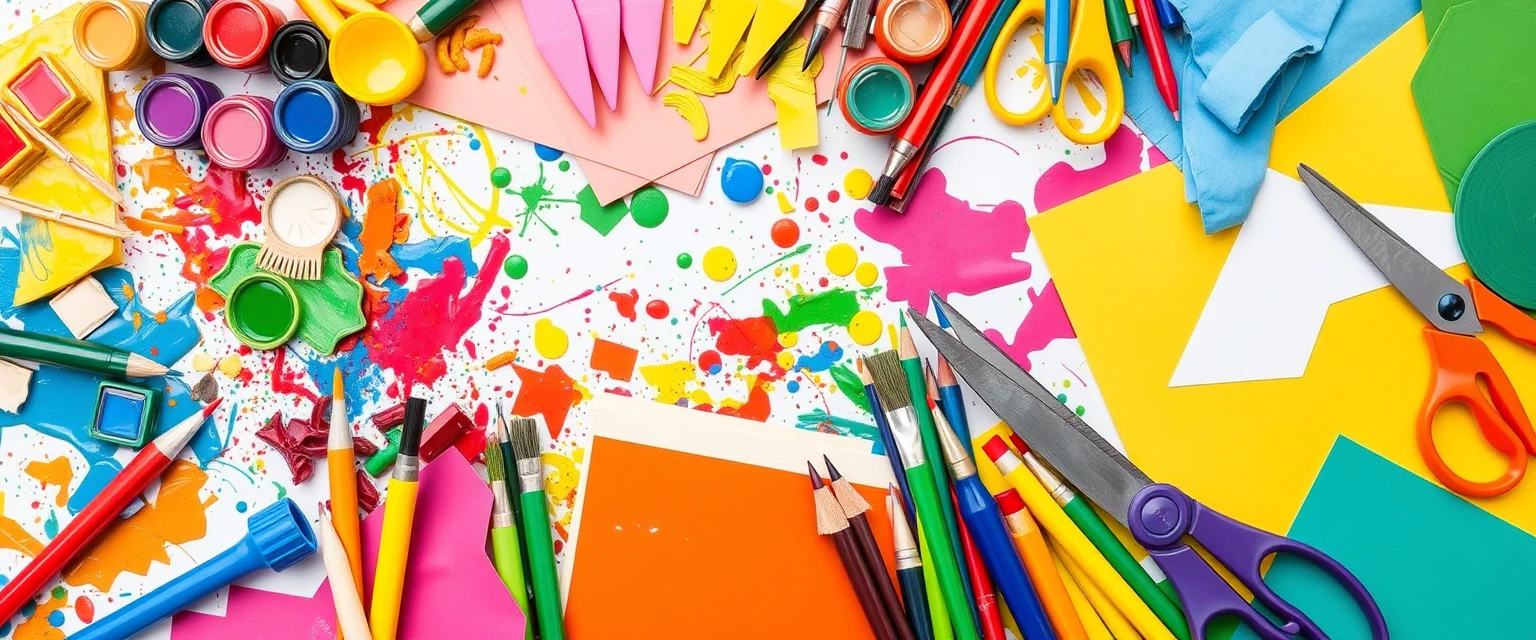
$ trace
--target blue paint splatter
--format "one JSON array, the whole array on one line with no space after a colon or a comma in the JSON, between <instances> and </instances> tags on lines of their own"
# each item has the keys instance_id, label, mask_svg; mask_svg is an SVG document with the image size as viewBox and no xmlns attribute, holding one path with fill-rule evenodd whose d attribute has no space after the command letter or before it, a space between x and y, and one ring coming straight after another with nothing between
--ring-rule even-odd
<instances>
[{"instance_id":1,"label":"blue paint splatter","mask_svg":"<svg viewBox=\"0 0 1536 640\"><path fill-rule=\"evenodd\" d=\"M820 372L827 371L843 357L845 351L835 342L829 341L821 344L816 354L809 356L800 356L794 366L794 370L804 370L812 372Z\"/></svg>"},{"instance_id":2,"label":"blue paint splatter","mask_svg":"<svg viewBox=\"0 0 1536 640\"><path fill-rule=\"evenodd\" d=\"M727 158L722 166L720 182L722 189L726 197L735 203L746 204L755 201L762 193L764 186L764 177L760 168L753 162L735 158Z\"/></svg>"},{"instance_id":3,"label":"blue paint splatter","mask_svg":"<svg viewBox=\"0 0 1536 640\"><path fill-rule=\"evenodd\" d=\"M245 513L249 508L247 502L241 501L236 504L236 508L237 512L241 513Z\"/></svg>"},{"instance_id":4,"label":"blue paint splatter","mask_svg":"<svg viewBox=\"0 0 1536 640\"><path fill-rule=\"evenodd\" d=\"M51 626L55 628L61 628L65 622L65 616L61 610L55 610L49 613L48 621Z\"/></svg>"},{"instance_id":5,"label":"blue paint splatter","mask_svg":"<svg viewBox=\"0 0 1536 640\"><path fill-rule=\"evenodd\" d=\"M44 523L44 532L46 537L51 539L57 536L59 529L59 523L56 510L50 510L48 519Z\"/></svg>"},{"instance_id":6,"label":"blue paint splatter","mask_svg":"<svg viewBox=\"0 0 1536 640\"><path fill-rule=\"evenodd\" d=\"M546 162L556 160L565 155L563 151L539 144L535 143L535 150L537 157Z\"/></svg>"},{"instance_id":7,"label":"blue paint splatter","mask_svg":"<svg viewBox=\"0 0 1536 640\"><path fill-rule=\"evenodd\" d=\"M708 372L709 375L718 375L722 370L722 365L719 363L715 363L710 365Z\"/></svg>"},{"instance_id":8,"label":"blue paint splatter","mask_svg":"<svg viewBox=\"0 0 1536 640\"><path fill-rule=\"evenodd\" d=\"M482 145L481 141L477 138L471 138L469 144L469 148L473 151L477 151L481 149Z\"/></svg>"},{"instance_id":9,"label":"blue paint splatter","mask_svg":"<svg viewBox=\"0 0 1536 640\"><path fill-rule=\"evenodd\" d=\"M790 380L786 385L789 392L794 393L798 392L800 388L800 383L795 380Z\"/></svg>"}]
</instances>

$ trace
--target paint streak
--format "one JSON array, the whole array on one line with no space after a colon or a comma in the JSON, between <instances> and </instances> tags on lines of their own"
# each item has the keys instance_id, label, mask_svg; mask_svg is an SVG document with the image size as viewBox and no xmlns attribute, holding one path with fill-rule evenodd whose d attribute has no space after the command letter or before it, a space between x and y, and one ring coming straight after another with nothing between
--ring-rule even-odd
<instances>
[{"instance_id":1,"label":"paint streak","mask_svg":"<svg viewBox=\"0 0 1536 640\"><path fill-rule=\"evenodd\" d=\"M873 425L845 418L832 416L819 408L809 413L799 415L797 424L799 428L822 432L854 437L870 441L878 441L878 431Z\"/></svg>"},{"instance_id":2,"label":"paint streak","mask_svg":"<svg viewBox=\"0 0 1536 640\"><path fill-rule=\"evenodd\" d=\"M154 563L169 565L168 547L185 544L204 537L207 532L207 509L218 500L217 496L200 497L208 478L208 474L190 461L176 460L163 476L157 497L113 528L64 572L65 582L72 586L90 585L103 592L109 591L117 577L125 572L145 577Z\"/></svg>"},{"instance_id":3,"label":"paint streak","mask_svg":"<svg viewBox=\"0 0 1536 640\"><path fill-rule=\"evenodd\" d=\"M632 289L627 293L613 291L608 294L608 299L613 302L619 315L632 322L637 319L636 306L639 298L637 290Z\"/></svg>"},{"instance_id":4,"label":"paint streak","mask_svg":"<svg viewBox=\"0 0 1536 640\"><path fill-rule=\"evenodd\" d=\"M816 326L846 326L860 310L855 291L837 288L814 294L798 294L789 298L787 309L782 310L770 300L763 300L763 315L771 320L779 333L792 333Z\"/></svg>"},{"instance_id":5,"label":"paint streak","mask_svg":"<svg viewBox=\"0 0 1536 640\"><path fill-rule=\"evenodd\" d=\"M800 356L796 361L793 368L797 371L816 372L826 371L843 358L844 350L834 341L823 342L815 354Z\"/></svg>"},{"instance_id":6,"label":"paint streak","mask_svg":"<svg viewBox=\"0 0 1536 640\"><path fill-rule=\"evenodd\" d=\"M558 365L553 365L544 371L538 371L513 364L513 369L520 381L520 387L511 410L514 415L530 417L540 413L544 416L551 440L557 440L570 410L578 403L590 397L590 393L573 379Z\"/></svg>"},{"instance_id":7,"label":"paint streak","mask_svg":"<svg viewBox=\"0 0 1536 640\"><path fill-rule=\"evenodd\" d=\"M715 348L722 354L742 356L746 358L745 368L751 369L762 363L776 364L777 354L783 350L778 339L778 332L774 320L765 316L738 320L725 318L710 318L707 322L710 333L716 337Z\"/></svg>"},{"instance_id":8,"label":"paint streak","mask_svg":"<svg viewBox=\"0 0 1536 640\"><path fill-rule=\"evenodd\" d=\"M1105 160L1094 167L1078 170L1066 162L1059 162L1045 171L1037 182L1034 189L1034 205L1039 212L1047 210L1140 173L1143 148L1147 146L1143 138L1126 125L1122 125L1103 145Z\"/></svg>"},{"instance_id":9,"label":"paint streak","mask_svg":"<svg viewBox=\"0 0 1536 640\"><path fill-rule=\"evenodd\" d=\"M933 169L926 172L912 195L906 213L898 213L884 207L858 210L854 216L855 225L872 239L894 246L901 251L904 264L886 268L887 296L893 302L907 302L924 314L928 311L930 290L946 297L953 293L972 295L1029 279L1032 269L1031 264L1013 258L1013 254L1024 251L1029 239L1026 210L1018 202L1006 201L986 212L946 193L947 180L941 170ZM967 256L963 261L954 256Z\"/></svg>"},{"instance_id":10,"label":"paint streak","mask_svg":"<svg viewBox=\"0 0 1536 640\"><path fill-rule=\"evenodd\" d=\"M43 551L43 544L34 536L29 533L15 520L4 515L5 499L5 494L0 491L0 549L6 549L18 552L27 557L34 557Z\"/></svg>"},{"instance_id":11,"label":"paint streak","mask_svg":"<svg viewBox=\"0 0 1536 640\"><path fill-rule=\"evenodd\" d=\"M856 371L845 364L831 367L830 374L836 385L838 391L868 414L871 410L871 405L867 396L866 389Z\"/></svg>"},{"instance_id":12,"label":"paint streak","mask_svg":"<svg viewBox=\"0 0 1536 640\"><path fill-rule=\"evenodd\" d=\"M375 282L381 282L403 272L389 252L395 241L395 229L401 216L398 211L400 184L391 178L374 184L367 190L367 204L358 238L361 244L358 260L362 277L371 276Z\"/></svg>"},{"instance_id":13,"label":"paint streak","mask_svg":"<svg viewBox=\"0 0 1536 640\"><path fill-rule=\"evenodd\" d=\"M1075 333L1054 282L1049 280L1041 292L1029 291L1031 306L1011 341L1006 341L1001 333L994 329L988 329L983 333L1028 371L1031 367L1029 355L1043 349L1054 340L1075 338Z\"/></svg>"},{"instance_id":14,"label":"paint streak","mask_svg":"<svg viewBox=\"0 0 1536 640\"><path fill-rule=\"evenodd\" d=\"M73 479L73 472L68 458L61 456L48 461L35 461L28 463L24 472L45 485L57 485L56 505L62 507L66 505L69 492L69 487Z\"/></svg>"},{"instance_id":15,"label":"paint streak","mask_svg":"<svg viewBox=\"0 0 1536 640\"><path fill-rule=\"evenodd\" d=\"M146 188L163 188L169 191L168 205L160 209L146 209L141 216L152 221L179 225L185 228L185 233L170 236L186 257L180 274L199 290L197 306L209 314L223 307L223 299L204 285L224 266L232 240L245 237L247 224L254 228L260 225L260 210L257 202L246 187L246 173L210 165L203 180L193 180L173 153L158 149L149 157L132 166ZM222 246L214 247L215 238Z\"/></svg>"}]
</instances>

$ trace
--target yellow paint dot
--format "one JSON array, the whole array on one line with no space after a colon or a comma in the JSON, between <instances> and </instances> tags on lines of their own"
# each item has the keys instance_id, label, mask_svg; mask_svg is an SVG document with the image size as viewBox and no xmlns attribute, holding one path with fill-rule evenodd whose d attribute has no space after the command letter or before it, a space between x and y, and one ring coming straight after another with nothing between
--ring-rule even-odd
<instances>
[{"instance_id":1,"label":"yellow paint dot","mask_svg":"<svg viewBox=\"0 0 1536 640\"><path fill-rule=\"evenodd\" d=\"M219 362L218 367L221 373L231 378L237 377L243 371L243 365L241 359L238 354L232 354Z\"/></svg>"},{"instance_id":2,"label":"yellow paint dot","mask_svg":"<svg viewBox=\"0 0 1536 640\"><path fill-rule=\"evenodd\" d=\"M781 190L776 192L777 202L781 213L788 214L796 211L794 204L789 200L785 192Z\"/></svg>"},{"instance_id":3,"label":"yellow paint dot","mask_svg":"<svg viewBox=\"0 0 1536 640\"><path fill-rule=\"evenodd\" d=\"M787 370L792 369L795 363L795 358L793 354L787 351L781 351L777 357L777 362L780 368Z\"/></svg>"},{"instance_id":4,"label":"yellow paint dot","mask_svg":"<svg viewBox=\"0 0 1536 640\"><path fill-rule=\"evenodd\" d=\"M737 261L733 252L728 248L721 246L716 246L705 253L703 260L703 270L707 277L718 282L723 282L731 278L737 270Z\"/></svg>"},{"instance_id":5,"label":"yellow paint dot","mask_svg":"<svg viewBox=\"0 0 1536 640\"><path fill-rule=\"evenodd\" d=\"M870 346L877 342L883 332L884 326L879 316L872 311L862 310L855 314L848 326L850 338L861 346Z\"/></svg>"},{"instance_id":6,"label":"yellow paint dot","mask_svg":"<svg viewBox=\"0 0 1536 640\"><path fill-rule=\"evenodd\" d=\"M844 191L850 197L857 200L862 200L868 196L874 185L872 177L867 171L861 168L855 168L847 173L844 179Z\"/></svg>"},{"instance_id":7,"label":"yellow paint dot","mask_svg":"<svg viewBox=\"0 0 1536 640\"><path fill-rule=\"evenodd\" d=\"M858 265L855 271L855 276L860 285L867 287L871 286L877 281L879 273L878 268L872 263L866 262Z\"/></svg>"},{"instance_id":8,"label":"yellow paint dot","mask_svg":"<svg viewBox=\"0 0 1536 640\"><path fill-rule=\"evenodd\" d=\"M785 348L794 348L798 342L798 333L790 332L782 333L778 336L779 344Z\"/></svg>"},{"instance_id":9,"label":"yellow paint dot","mask_svg":"<svg viewBox=\"0 0 1536 640\"><path fill-rule=\"evenodd\" d=\"M856 250L850 245L846 243L837 243L828 249L826 256L826 263L829 270L836 276L846 276L852 273L856 266L858 258Z\"/></svg>"},{"instance_id":10,"label":"yellow paint dot","mask_svg":"<svg viewBox=\"0 0 1536 640\"><path fill-rule=\"evenodd\" d=\"M569 339L566 331L557 326L548 318L537 320L534 330L534 341L537 351L544 357L550 359L558 359L566 353L569 347Z\"/></svg>"},{"instance_id":11,"label":"yellow paint dot","mask_svg":"<svg viewBox=\"0 0 1536 640\"><path fill-rule=\"evenodd\" d=\"M211 371L215 366L215 361L205 353L199 352L194 354L192 364L195 371L204 372Z\"/></svg>"}]
</instances>

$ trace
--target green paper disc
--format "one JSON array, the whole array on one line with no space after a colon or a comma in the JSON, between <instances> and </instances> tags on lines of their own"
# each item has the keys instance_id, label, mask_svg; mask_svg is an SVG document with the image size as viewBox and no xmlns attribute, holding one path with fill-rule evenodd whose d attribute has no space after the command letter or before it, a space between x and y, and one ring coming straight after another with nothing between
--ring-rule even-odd
<instances>
[{"instance_id":1,"label":"green paper disc","mask_svg":"<svg viewBox=\"0 0 1536 640\"><path fill-rule=\"evenodd\" d=\"M1457 239L1471 269L1482 282L1509 302L1526 309L1536 309L1536 120L1512 128L1497 137L1478 153L1464 174L1454 207Z\"/></svg>"}]
</instances>

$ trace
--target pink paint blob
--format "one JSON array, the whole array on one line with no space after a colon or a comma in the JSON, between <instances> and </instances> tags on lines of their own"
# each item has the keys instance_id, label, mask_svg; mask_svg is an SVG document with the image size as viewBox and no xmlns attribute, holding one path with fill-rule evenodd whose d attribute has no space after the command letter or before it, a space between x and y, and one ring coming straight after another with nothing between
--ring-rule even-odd
<instances>
[{"instance_id":1,"label":"pink paint blob","mask_svg":"<svg viewBox=\"0 0 1536 640\"><path fill-rule=\"evenodd\" d=\"M1042 174L1034 189L1035 205L1038 212L1047 210L1140 173L1140 168L1143 148L1148 150L1151 168L1164 163L1168 160L1141 136L1127 126L1123 125L1104 143L1105 160L1097 166L1081 170L1076 169L1066 162L1057 163Z\"/></svg>"},{"instance_id":2,"label":"pink paint blob","mask_svg":"<svg viewBox=\"0 0 1536 640\"><path fill-rule=\"evenodd\" d=\"M1075 337L1075 331L1071 324L1053 280L1048 282L1040 293L1029 291L1031 306L1010 342L996 329L986 329L984 334L1025 369L1030 371L1031 365L1028 355L1043 349L1056 339L1069 339Z\"/></svg>"}]
</instances>

